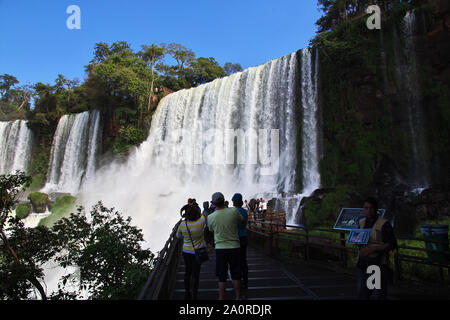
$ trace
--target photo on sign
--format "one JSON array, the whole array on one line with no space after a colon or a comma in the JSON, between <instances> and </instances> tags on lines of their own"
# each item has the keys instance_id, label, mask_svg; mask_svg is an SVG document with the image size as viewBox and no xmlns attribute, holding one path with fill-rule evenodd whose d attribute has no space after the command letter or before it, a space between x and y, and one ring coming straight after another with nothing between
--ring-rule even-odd
<instances>
[{"instance_id":1,"label":"photo on sign","mask_svg":"<svg viewBox=\"0 0 450 320\"><path fill-rule=\"evenodd\" d=\"M342 208L337 220L333 228L337 230L344 230L349 231L361 228L360 227L358 222L362 219L366 217L365 216L363 208ZM378 209L378 215L383 218L385 213L385 209Z\"/></svg>"},{"instance_id":2,"label":"photo on sign","mask_svg":"<svg viewBox=\"0 0 450 320\"><path fill-rule=\"evenodd\" d=\"M361 244L359 245L367 244L370 236L370 230L372 229L354 229L356 230L352 230L349 235L347 241L348 244Z\"/></svg>"}]
</instances>

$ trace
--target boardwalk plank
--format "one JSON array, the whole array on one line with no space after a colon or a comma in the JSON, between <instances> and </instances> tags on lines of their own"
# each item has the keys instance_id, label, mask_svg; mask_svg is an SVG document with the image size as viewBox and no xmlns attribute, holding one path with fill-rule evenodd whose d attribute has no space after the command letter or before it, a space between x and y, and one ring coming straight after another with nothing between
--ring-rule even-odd
<instances>
[{"instance_id":1,"label":"boardwalk plank","mask_svg":"<svg viewBox=\"0 0 450 320\"><path fill-rule=\"evenodd\" d=\"M249 246L248 251L249 278L248 289L243 291L249 300L351 300L356 298L356 278L348 274L339 273L334 270L319 266L315 263L299 262L294 264L282 263L268 256ZM218 296L218 285L215 273L215 255L213 251L210 255L210 260L204 263L201 268L198 300L216 300ZM172 300L184 300L184 283L183 278L185 269L182 258L176 277L174 289L172 293ZM397 288L390 288L390 299L400 299L404 297L408 299L415 299L428 298L411 292L405 292ZM234 300L234 292L231 281L228 279L225 296L226 300Z\"/></svg>"}]
</instances>

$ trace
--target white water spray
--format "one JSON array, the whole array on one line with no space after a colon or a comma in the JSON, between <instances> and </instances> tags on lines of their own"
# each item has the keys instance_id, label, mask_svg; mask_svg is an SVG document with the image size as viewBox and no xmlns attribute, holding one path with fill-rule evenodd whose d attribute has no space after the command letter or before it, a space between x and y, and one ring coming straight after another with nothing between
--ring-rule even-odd
<instances>
[{"instance_id":1,"label":"white water spray","mask_svg":"<svg viewBox=\"0 0 450 320\"><path fill-rule=\"evenodd\" d=\"M220 190L229 201L235 192L241 192L246 199L259 194L277 195L280 191L295 193L294 180L297 162L297 146L296 141L298 116L301 112L297 109L300 83L298 81L297 54L293 53L262 65L188 90L181 90L164 97L153 117L148 139L135 149L125 165L114 163L96 172L94 178L85 184L80 193L81 199L86 208L101 199L106 206L112 206L133 218L133 222L143 229L148 247L156 251L162 247L172 227L179 218L179 209L184 205L187 198L196 198L199 203L210 200L213 193Z\"/></svg>"}]
</instances>

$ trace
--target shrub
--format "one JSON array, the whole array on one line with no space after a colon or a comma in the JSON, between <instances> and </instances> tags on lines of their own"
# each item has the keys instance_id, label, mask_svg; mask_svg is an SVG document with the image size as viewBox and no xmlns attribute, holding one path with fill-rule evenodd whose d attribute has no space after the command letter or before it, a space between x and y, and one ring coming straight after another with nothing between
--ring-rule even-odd
<instances>
[{"instance_id":1,"label":"shrub","mask_svg":"<svg viewBox=\"0 0 450 320\"><path fill-rule=\"evenodd\" d=\"M44 186L45 180L45 175L41 173L38 174L32 177L32 182L29 188L30 188L31 191L35 191L40 189L40 188Z\"/></svg>"},{"instance_id":2,"label":"shrub","mask_svg":"<svg viewBox=\"0 0 450 320\"><path fill-rule=\"evenodd\" d=\"M31 201L34 211L38 213L42 213L46 211L46 209L48 201L48 195L44 193L38 192L34 192L29 194L28 199Z\"/></svg>"},{"instance_id":3,"label":"shrub","mask_svg":"<svg viewBox=\"0 0 450 320\"><path fill-rule=\"evenodd\" d=\"M16 216L20 219L24 219L29 215L30 211L31 211L29 206L24 204L19 204L16 209Z\"/></svg>"},{"instance_id":4,"label":"shrub","mask_svg":"<svg viewBox=\"0 0 450 320\"><path fill-rule=\"evenodd\" d=\"M305 209L306 207L305 214L306 220L309 227L323 227L328 228L332 227L340 210L345 202L348 189L346 186L340 186L335 189L337 190L327 194L324 199L319 202L314 200L310 199L306 202Z\"/></svg>"},{"instance_id":5,"label":"shrub","mask_svg":"<svg viewBox=\"0 0 450 320\"><path fill-rule=\"evenodd\" d=\"M135 127L131 125L127 127L121 127L119 131L119 135L114 142L113 149L116 154L120 156L126 156L129 150L132 146L136 146L143 142L147 138L144 130Z\"/></svg>"}]
</instances>

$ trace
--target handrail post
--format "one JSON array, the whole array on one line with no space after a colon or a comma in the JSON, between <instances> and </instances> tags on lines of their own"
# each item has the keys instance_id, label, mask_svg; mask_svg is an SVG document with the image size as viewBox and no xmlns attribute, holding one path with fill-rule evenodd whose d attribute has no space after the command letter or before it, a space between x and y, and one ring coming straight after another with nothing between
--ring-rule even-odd
<instances>
[{"instance_id":1,"label":"handrail post","mask_svg":"<svg viewBox=\"0 0 450 320\"><path fill-rule=\"evenodd\" d=\"M397 247L394 254L394 261L395 273L394 271L396 282L401 281L402 278L401 273L401 264L399 256L399 248Z\"/></svg>"},{"instance_id":2,"label":"handrail post","mask_svg":"<svg viewBox=\"0 0 450 320\"><path fill-rule=\"evenodd\" d=\"M306 235L305 237L306 241L305 248L305 254L304 258L306 262L309 258L309 232L307 228L305 228Z\"/></svg>"},{"instance_id":3,"label":"handrail post","mask_svg":"<svg viewBox=\"0 0 450 320\"><path fill-rule=\"evenodd\" d=\"M345 235L342 231L341 233L340 231L341 245L343 248L341 252L342 260L344 269L345 268L347 267L347 257L346 246Z\"/></svg>"},{"instance_id":4,"label":"handrail post","mask_svg":"<svg viewBox=\"0 0 450 320\"><path fill-rule=\"evenodd\" d=\"M147 280L139 295L138 300L150 300L167 299L169 295L170 291L168 280L174 277L170 272L176 272L176 268L173 264L178 265L178 256L176 256L180 247L180 240L176 236L176 232L181 221L181 218L174 227L163 249L159 253L156 259L155 263ZM162 269L162 275L159 273Z\"/></svg>"},{"instance_id":5,"label":"handrail post","mask_svg":"<svg viewBox=\"0 0 450 320\"><path fill-rule=\"evenodd\" d=\"M269 253L271 257L273 253L273 248L272 250L273 244L273 235L272 224L270 221L269 242L270 242L269 249Z\"/></svg>"}]
</instances>

